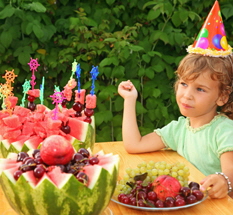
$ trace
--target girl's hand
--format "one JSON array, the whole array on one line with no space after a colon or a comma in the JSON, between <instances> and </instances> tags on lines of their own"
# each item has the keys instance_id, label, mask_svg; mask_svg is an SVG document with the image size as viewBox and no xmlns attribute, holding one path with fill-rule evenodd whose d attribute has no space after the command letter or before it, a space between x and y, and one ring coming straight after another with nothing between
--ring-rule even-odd
<instances>
[{"instance_id":1,"label":"girl's hand","mask_svg":"<svg viewBox=\"0 0 233 215\"><path fill-rule=\"evenodd\" d=\"M138 94L136 89L130 80L126 81L124 81L119 84L118 88L118 92L121 96L122 97L125 99L127 98L131 98L129 97L136 99Z\"/></svg>"},{"instance_id":2,"label":"girl's hand","mask_svg":"<svg viewBox=\"0 0 233 215\"><path fill-rule=\"evenodd\" d=\"M200 190L203 191L208 190L208 195L212 198L223 198L227 196L228 192L228 185L226 180L223 176L215 174L212 174L203 179L200 183L201 185Z\"/></svg>"}]
</instances>

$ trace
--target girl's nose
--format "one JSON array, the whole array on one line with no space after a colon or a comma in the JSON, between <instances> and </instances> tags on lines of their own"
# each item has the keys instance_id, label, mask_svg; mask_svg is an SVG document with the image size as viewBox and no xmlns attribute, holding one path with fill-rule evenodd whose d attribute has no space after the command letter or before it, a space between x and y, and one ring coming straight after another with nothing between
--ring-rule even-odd
<instances>
[{"instance_id":1,"label":"girl's nose","mask_svg":"<svg viewBox=\"0 0 233 215\"><path fill-rule=\"evenodd\" d=\"M189 100L193 98L192 93L193 92L189 89L186 89L185 94L184 92L184 97Z\"/></svg>"}]
</instances>

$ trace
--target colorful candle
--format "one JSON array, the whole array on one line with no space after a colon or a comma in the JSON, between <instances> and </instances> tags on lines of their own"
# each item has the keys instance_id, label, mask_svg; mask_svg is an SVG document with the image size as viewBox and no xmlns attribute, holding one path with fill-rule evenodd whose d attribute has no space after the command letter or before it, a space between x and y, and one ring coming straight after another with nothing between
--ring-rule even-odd
<instances>
[{"instance_id":1,"label":"colorful candle","mask_svg":"<svg viewBox=\"0 0 233 215\"><path fill-rule=\"evenodd\" d=\"M94 91L95 87L95 80L96 80L99 73L98 70L98 66L94 67L93 65L93 67L90 73L91 73L92 81L91 92L90 90L91 95L94 95L95 93L95 89Z\"/></svg>"},{"instance_id":2,"label":"colorful candle","mask_svg":"<svg viewBox=\"0 0 233 215\"><path fill-rule=\"evenodd\" d=\"M36 79L35 75L35 71L37 71L38 66L40 66L40 64L38 64L37 58L35 59L29 58L31 59L29 63L28 64L30 67L31 72L32 70L31 82L30 82L33 90L34 88L34 87L36 84L35 79Z\"/></svg>"},{"instance_id":3,"label":"colorful candle","mask_svg":"<svg viewBox=\"0 0 233 215\"><path fill-rule=\"evenodd\" d=\"M42 105L44 101L44 76L42 79L42 84L40 86L40 97L39 97Z\"/></svg>"},{"instance_id":4,"label":"colorful candle","mask_svg":"<svg viewBox=\"0 0 233 215\"><path fill-rule=\"evenodd\" d=\"M70 79L71 80L72 79L74 74L76 70L77 64L76 60L75 58L72 64L72 73Z\"/></svg>"},{"instance_id":5,"label":"colorful candle","mask_svg":"<svg viewBox=\"0 0 233 215\"><path fill-rule=\"evenodd\" d=\"M78 80L78 91L80 94L81 86L80 81L81 75L81 71L80 64L78 64L76 68L76 76Z\"/></svg>"},{"instance_id":6,"label":"colorful candle","mask_svg":"<svg viewBox=\"0 0 233 215\"><path fill-rule=\"evenodd\" d=\"M29 89L31 88L30 81L25 79L25 81L23 85L22 84L23 90L23 97L21 101L21 105L20 106L24 107L24 104L26 100L25 97L26 99L26 95Z\"/></svg>"}]
</instances>

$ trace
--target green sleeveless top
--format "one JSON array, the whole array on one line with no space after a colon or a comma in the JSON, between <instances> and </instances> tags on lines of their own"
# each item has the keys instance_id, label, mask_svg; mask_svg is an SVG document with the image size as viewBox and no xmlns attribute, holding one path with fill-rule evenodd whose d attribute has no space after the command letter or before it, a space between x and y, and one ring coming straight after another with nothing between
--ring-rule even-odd
<instances>
[{"instance_id":1,"label":"green sleeveless top","mask_svg":"<svg viewBox=\"0 0 233 215\"><path fill-rule=\"evenodd\" d=\"M221 172L221 168L220 157L222 153L229 151L233 151L233 120L229 119L224 115L218 114L220 115L215 116L211 122L198 128L193 128L190 126L189 119L182 116L177 121L173 121L167 125L160 129L154 130L162 139L166 147L178 152L178 153L189 161L205 175L213 174L216 172Z\"/></svg>"}]
</instances>

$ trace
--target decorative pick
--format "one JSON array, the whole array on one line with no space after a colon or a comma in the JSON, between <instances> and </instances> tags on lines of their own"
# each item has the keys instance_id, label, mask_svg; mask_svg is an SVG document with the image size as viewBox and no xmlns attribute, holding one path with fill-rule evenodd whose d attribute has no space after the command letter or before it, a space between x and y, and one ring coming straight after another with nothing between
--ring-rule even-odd
<instances>
[{"instance_id":1,"label":"decorative pick","mask_svg":"<svg viewBox=\"0 0 233 215\"><path fill-rule=\"evenodd\" d=\"M40 64L38 64L37 58L35 59L29 58L31 59L29 63L28 64L30 67L31 72L32 70L31 82L30 82L33 90L35 85L36 84L35 79L36 79L35 75L35 71L37 71L38 66L40 66Z\"/></svg>"},{"instance_id":2,"label":"decorative pick","mask_svg":"<svg viewBox=\"0 0 233 215\"><path fill-rule=\"evenodd\" d=\"M23 97L21 103L20 107L21 106L24 107L24 104L26 100L25 97L26 99L26 95L29 89L31 88L30 81L25 79L25 81L23 85L22 84L23 90Z\"/></svg>"},{"instance_id":3,"label":"decorative pick","mask_svg":"<svg viewBox=\"0 0 233 215\"><path fill-rule=\"evenodd\" d=\"M78 64L76 68L76 76L78 80L78 93L80 93L81 87L80 81L81 75L81 71L80 64Z\"/></svg>"},{"instance_id":4,"label":"decorative pick","mask_svg":"<svg viewBox=\"0 0 233 215\"><path fill-rule=\"evenodd\" d=\"M40 97L39 97L42 105L44 101L44 76L42 79L42 84L40 86Z\"/></svg>"},{"instance_id":5,"label":"decorative pick","mask_svg":"<svg viewBox=\"0 0 233 215\"><path fill-rule=\"evenodd\" d=\"M54 94L50 96L53 100L53 103L51 104L55 104L55 109L54 107L53 114L54 114L52 118L53 120L57 120L58 118L58 111L59 113L58 109L60 104L62 104L62 103L65 98L66 97L64 97L62 92L56 92L56 90Z\"/></svg>"},{"instance_id":6,"label":"decorative pick","mask_svg":"<svg viewBox=\"0 0 233 215\"><path fill-rule=\"evenodd\" d=\"M95 94L95 90L94 92L95 86L95 80L96 80L99 73L98 70L98 66L94 67L93 65L93 67L90 73L91 73L92 79L92 84L90 94L93 95Z\"/></svg>"},{"instance_id":7,"label":"decorative pick","mask_svg":"<svg viewBox=\"0 0 233 215\"><path fill-rule=\"evenodd\" d=\"M76 70L77 64L76 60L75 58L72 64L72 73L70 79L71 80L72 79L74 74Z\"/></svg>"}]
</instances>

